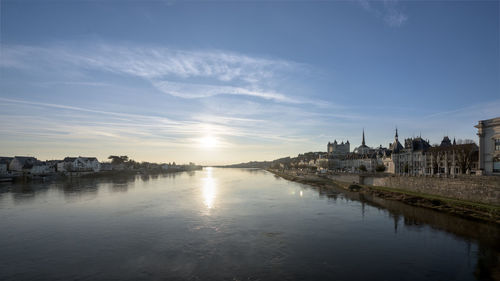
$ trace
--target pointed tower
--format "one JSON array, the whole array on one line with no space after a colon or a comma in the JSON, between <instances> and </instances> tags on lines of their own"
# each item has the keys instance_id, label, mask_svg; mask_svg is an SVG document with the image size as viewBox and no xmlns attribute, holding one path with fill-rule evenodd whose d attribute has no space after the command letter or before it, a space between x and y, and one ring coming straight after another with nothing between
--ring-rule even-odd
<instances>
[{"instance_id":1,"label":"pointed tower","mask_svg":"<svg viewBox=\"0 0 500 281\"><path fill-rule=\"evenodd\" d=\"M363 128L362 139L362 146L365 146L365 137L364 130Z\"/></svg>"},{"instance_id":2,"label":"pointed tower","mask_svg":"<svg viewBox=\"0 0 500 281\"><path fill-rule=\"evenodd\" d=\"M399 141L398 138L398 131L396 126L395 139L393 145L392 144L391 148L393 151L393 153L399 153L403 148L403 147Z\"/></svg>"}]
</instances>

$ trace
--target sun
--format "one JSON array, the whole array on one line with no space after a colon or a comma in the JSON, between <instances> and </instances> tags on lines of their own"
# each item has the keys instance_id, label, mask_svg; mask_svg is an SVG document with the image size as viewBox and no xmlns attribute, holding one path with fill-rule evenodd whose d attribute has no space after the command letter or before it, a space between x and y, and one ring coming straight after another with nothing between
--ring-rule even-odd
<instances>
[{"instance_id":1,"label":"sun","mask_svg":"<svg viewBox=\"0 0 500 281\"><path fill-rule=\"evenodd\" d=\"M217 139L215 137L211 136L206 136L200 139L200 144L205 148L213 148L217 146Z\"/></svg>"}]
</instances>

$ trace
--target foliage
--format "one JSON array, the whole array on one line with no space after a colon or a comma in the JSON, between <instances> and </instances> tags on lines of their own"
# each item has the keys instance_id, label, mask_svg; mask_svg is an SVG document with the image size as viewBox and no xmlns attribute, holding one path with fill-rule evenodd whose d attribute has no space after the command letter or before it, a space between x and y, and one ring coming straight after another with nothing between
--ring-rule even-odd
<instances>
[{"instance_id":1,"label":"foliage","mask_svg":"<svg viewBox=\"0 0 500 281\"><path fill-rule=\"evenodd\" d=\"M110 159L111 159L111 163L114 165L116 165L123 164L129 160L128 157L129 156L117 156L111 155L107 158Z\"/></svg>"},{"instance_id":2,"label":"foliage","mask_svg":"<svg viewBox=\"0 0 500 281\"><path fill-rule=\"evenodd\" d=\"M323 160L325 161L320 161L319 165L320 165L321 168L327 169L329 165L329 164L327 160Z\"/></svg>"},{"instance_id":3,"label":"foliage","mask_svg":"<svg viewBox=\"0 0 500 281\"><path fill-rule=\"evenodd\" d=\"M383 172L387 169L386 168L384 164L380 164L376 166L376 172Z\"/></svg>"},{"instance_id":4,"label":"foliage","mask_svg":"<svg viewBox=\"0 0 500 281\"><path fill-rule=\"evenodd\" d=\"M363 172L366 172L367 170L366 166L362 164L363 165L360 165L358 169Z\"/></svg>"}]
</instances>

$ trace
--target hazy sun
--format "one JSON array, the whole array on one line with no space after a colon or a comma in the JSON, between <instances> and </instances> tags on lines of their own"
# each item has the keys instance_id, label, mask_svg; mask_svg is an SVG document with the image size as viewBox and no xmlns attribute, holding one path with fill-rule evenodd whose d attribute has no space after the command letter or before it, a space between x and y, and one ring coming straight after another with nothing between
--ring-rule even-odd
<instances>
[{"instance_id":1,"label":"hazy sun","mask_svg":"<svg viewBox=\"0 0 500 281\"><path fill-rule=\"evenodd\" d=\"M206 136L200 139L200 141L201 145L206 148L212 148L216 146L217 144L217 139L211 136Z\"/></svg>"}]
</instances>

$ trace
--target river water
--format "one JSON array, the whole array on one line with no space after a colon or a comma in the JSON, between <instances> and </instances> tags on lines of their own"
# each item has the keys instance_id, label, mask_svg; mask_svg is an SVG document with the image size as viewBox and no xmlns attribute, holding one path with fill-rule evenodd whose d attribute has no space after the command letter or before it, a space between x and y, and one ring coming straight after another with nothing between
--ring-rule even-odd
<instances>
[{"instance_id":1,"label":"river water","mask_svg":"<svg viewBox=\"0 0 500 281\"><path fill-rule=\"evenodd\" d=\"M408 206L398 202L368 197L340 190L324 190L285 180L263 170L206 168L201 171L155 176L101 179L82 179L52 183L0 184L0 280L399 280L500 280L500 230L498 226L471 221L425 209Z\"/></svg>"}]
</instances>

